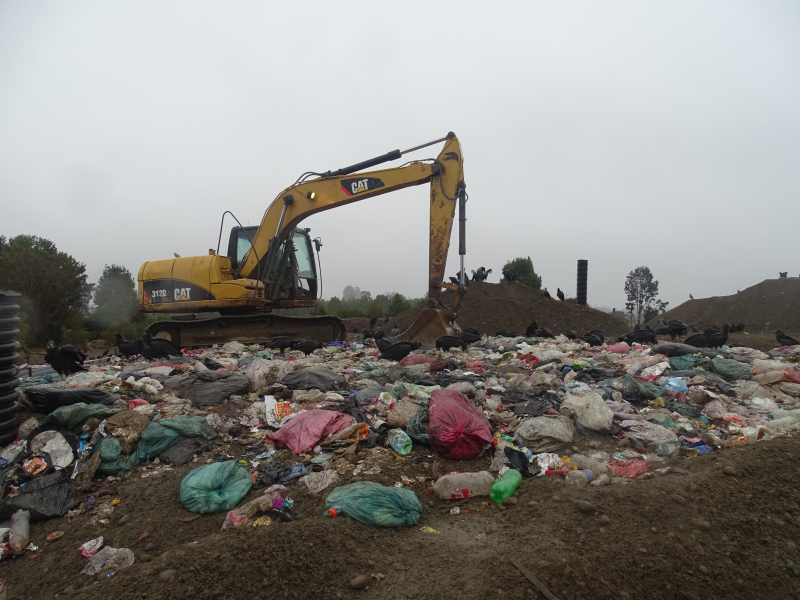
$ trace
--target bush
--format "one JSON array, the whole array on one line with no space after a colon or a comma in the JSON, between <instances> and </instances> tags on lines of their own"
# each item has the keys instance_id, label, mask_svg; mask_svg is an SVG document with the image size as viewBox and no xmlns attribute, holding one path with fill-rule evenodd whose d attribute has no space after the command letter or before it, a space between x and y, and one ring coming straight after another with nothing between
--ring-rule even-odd
<instances>
[{"instance_id":1,"label":"bush","mask_svg":"<svg viewBox=\"0 0 800 600\"><path fill-rule=\"evenodd\" d=\"M507 262L502 269L517 276L517 281L538 291L541 291L542 285L542 279L535 271L530 257L519 257Z\"/></svg>"}]
</instances>

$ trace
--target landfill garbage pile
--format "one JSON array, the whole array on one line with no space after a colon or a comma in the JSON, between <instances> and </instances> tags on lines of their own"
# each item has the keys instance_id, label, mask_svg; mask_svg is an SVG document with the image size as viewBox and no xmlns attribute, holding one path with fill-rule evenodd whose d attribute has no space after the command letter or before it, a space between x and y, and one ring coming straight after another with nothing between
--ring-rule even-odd
<instances>
[{"instance_id":1,"label":"landfill garbage pile","mask_svg":"<svg viewBox=\"0 0 800 600\"><path fill-rule=\"evenodd\" d=\"M185 350L182 356L160 361L115 358L68 378L48 376L22 381L20 405L31 415L21 423L18 440L0 450L4 479L0 511L9 524L2 532L1 560L39 552L44 541L30 538L29 522L87 515L98 527L108 523L116 502L97 490L132 477L144 479L180 465L197 463L173 492L187 511L196 515L221 514L223 529L263 526L309 519L347 518L375 527L431 527L420 522L424 502L433 497L447 502L475 498L506 506L518 490L550 476L570 488L621 485L682 472L679 461L791 434L800 429L800 345L763 352L743 347L700 349L674 342L643 346L620 343L595 346L563 337L543 338L485 336L465 349L414 351L399 362L382 360L372 341L333 342L307 356L232 342L220 347ZM100 536L80 544L85 574L98 578L134 565L136 549L108 547ZM424 465L456 460L460 471L398 478L391 486L378 483L397 460L412 460ZM297 512L293 498L306 494L321 498L325 509L314 514Z\"/></svg>"}]
</instances>

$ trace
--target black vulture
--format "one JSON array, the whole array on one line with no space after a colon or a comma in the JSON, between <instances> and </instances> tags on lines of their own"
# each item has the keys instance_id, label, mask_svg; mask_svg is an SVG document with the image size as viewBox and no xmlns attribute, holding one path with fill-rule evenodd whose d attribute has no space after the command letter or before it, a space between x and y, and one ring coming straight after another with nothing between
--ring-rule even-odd
<instances>
[{"instance_id":1,"label":"black vulture","mask_svg":"<svg viewBox=\"0 0 800 600\"><path fill-rule=\"evenodd\" d=\"M503 268L502 273L502 274L505 280L511 282L518 281L519 277L518 275L509 271Z\"/></svg>"},{"instance_id":2,"label":"black vulture","mask_svg":"<svg viewBox=\"0 0 800 600\"><path fill-rule=\"evenodd\" d=\"M716 328L710 328L705 331L708 341L708 347L713 348L717 348L723 346L727 342L728 336L728 326L726 323L722 329Z\"/></svg>"},{"instance_id":3,"label":"black vulture","mask_svg":"<svg viewBox=\"0 0 800 600\"><path fill-rule=\"evenodd\" d=\"M377 323L377 317L372 317L369 322L369 328L372 329L374 328L376 323Z\"/></svg>"},{"instance_id":4,"label":"black vulture","mask_svg":"<svg viewBox=\"0 0 800 600\"><path fill-rule=\"evenodd\" d=\"M525 333L526 337L532 337L534 336L534 332L539 328L538 324L534 319L527 327Z\"/></svg>"},{"instance_id":5,"label":"black vulture","mask_svg":"<svg viewBox=\"0 0 800 600\"><path fill-rule=\"evenodd\" d=\"M286 349L291 348L294 342L290 337L286 336L276 336L266 347L269 349L280 350L282 355Z\"/></svg>"},{"instance_id":6,"label":"black vulture","mask_svg":"<svg viewBox=\"0 0 800 600\"><path fill-rule=\"evenodd\" d=\"M51 340L47 345L47 350L45 356L45 361L58 373L63 376L67 376L77 372L87 371L82 365L86 358L85 354L72 344L66 344L57 349Z\"/></svg>"},{"instance_id":7,"label":"black vulture","mask_svg":"<svg viewBox=\"0 0 800 600\"><path fill-rule=\"evenodd\" d=\"M600 330L592 330L586 335L593 335L598 338L600 339L601 343L605 342L604 332Z\"/></svg>"},{"instance_id":8,"label":"black vulture","mask_svg":"<svg viewBox=\"0 0 800 600\"><path fill-rule=\"evenodd\" d=\"M485 267L480 267L477 272L474 270L472 271L473 275L472 280L478 282L482 282L486 280L488 276L492 271L492 269L486 270Z\"/></svg>"},{"instance_id":9,"label":"black vulture","mask_svg":"<svg viewBox=\"0 0 800 600\"><path fill-rule=\"evenodd\" d=\"M589 333L582 338L582 339L591 346L599 346L603 345L603 340L599 336Z\"/></svg>"},{"instance_id":10,"label":"black vulture","mask_svg":"<svg viewBox=\"0 0 800 600\"><path fill-rule=\"evenodd\" d=\"M470 330L465 330L457 335L458 339L462 340L468 344L479 342L481 338L479 334L477 334Z\"/></svg>"},{"instance_id":11,"label":"black vulture","mask_svg":"<svg viewBox=\"0 0 800 600\"><path fill-rule=\"evenodd\" d=\"M639 329L632 332L630 332L618 338L618 342L624 342L630 345L634 343L642 344L646 343L657 344L656 336L653 330L643 329Z\"/></svg>"},{"instance_id":12,"label":"black vulture","mask_svg":"<svg viewBox=\"0 0 800 600\"><path fill-rule=\"evenodd\" d=\"M653 332L657 335L663 335L667 334L668 330L668 324L661 318L653 329Z\"/></svg>"},{"instance_id":13,"label":"black vulture","mask_svg":"<svg viewBox=\"0 0 800 600\"><path fill-rule=\"evenodd\" d=\"M454 336L442 336L436 340L436 348L438 349L449 350L455 347L461 348L462 350L466 350L468 343Z\"/></svg>"},{"instance_id":14,"label":"black vulture","mask_svg":"<svg viewBox=\"0 0 800 600\"><path fill-rule=\"evenodd\" d=\"M550 329L544 328L537 328L534 332L534 337L550 338L554 337L553 333Z\"/></svg>"},{"instance_id":15,"label":"black vulture","mask_svg":"<svg viewBox=\"0 0 800 600\"><path fill-rule=\"evenodd\" d=\"M560 290L560 288L557 288L557 296L561 301L565 301L565 296L563 292L563 291Z\"/></svg>"},{"instance_id":16,"label":"black vulture","mask_svg":"<svg viewBox=\"0 0 800 600\"><path fill-rule=\"evenodd\" d=\"M392 337L395 337L401 333L401 332L399 328L395 327L390 332Z\"/></svg>"},{"instance_id":17,"label":"black vulture","mask_svg":"<svg viewBox=\"0 0 800 600\"><path fill-rule=\"evenodd\" d=\"M116 343L118 348L118 352L126 357L133 356L140 354L140 345L136 342L130 342L123 340L123 339L120 333L116 333Z\"/></svg>"},{"instance_id":18,"label":"black vulture","mask_svg":"<svg viewBox=\"0 0 800 600\"><path fill-rule=\"evenodd\" d=\"M388 347L392 345L393 341L391 338L381 337L383 338L377 338L375 341L378 348L381 353L385 351Z\"/></svg>"},{"instance_id":19,"label":"black vulture","mask_svg":"<svg viewBox=\"0 0 800 600\"><path fill-rule=\"evenodd\" d=\"M154 358L167 358L171 356L182 356L182 351L168 340L160 338L153 337L151 333L147 332L145 340Z\"/></svg>"},{"instance_id":20,"label":"black vulture","mask_svg":"<svg viewBox=\"0 0 800 600\"><path fill-rule=\"evenodd\" d=\"M407 356L414 350L419 348L420 344L417 342L401 341L392 344L380 354L379 358L396 361L400 361Z\"/></svg>"},{"instance_id":21,"label":"black vulture","mask_svg":"<svg viewBox=\"0 0 800 600\"><path fill-rule=\"evenodd\" d=\"M800 344L797 340L788 336L780 329L776 329L774 333L775 333L776 339L781 346L795 346Z\"/></svg>"},{"instance_id":22,"label":"black vulture","mask_svg":"<svg viewBox=\"0 0 800 600\"><path fill-rule=\"evenodd\" d=\"M708 342L709 344L708 336L704 333L697 333L685 339L683 343L697 348L705 348L709 347Z\"/></svg>"},{"instance_id":23,"label":"black vulture","mask_svg":"<svg viewBox=\"0 0 800 600\"><path fill-rule=\"evenodd\" d=\"M578 333L573 330L568 330L564 331L562 335L563 335L569 339L574 340L574 339L578 339Z\"/></svg>"},{"instance_id":24,"label":"black vulture","mask_svg":"<svg viewBox=\"0 0 800 600\"><path fill-rule=\"evenodd\" d=\"M666 334L670 336L674 342L676 337L681 337L685 336L688 332L688 326L686 323L675 320L671 320L667 326Z\"/></svg>"},{"instance_id":25,"label":"black vulture","mask_svg":"<svg viewBox=\"0 0 800 600\"><path fill-rule=\"evenodd\" d=\"M496 331L495 337L508 337L513 338L518 336L517 332L504 330L505 329L501 329L501 330Z\"/></svg>"},{"instance_id":26,"label":"black vulture","mask_svg":"<svg viewBox=\"0 0 800 600\"><path fill-rule=\"evenodd\" d=\"M297 342L293 344L293 350L302 351L307 357L311 354L317 349L321 348L323 345L313 340L302 340L304 341Z\"/></svg>"}]
</instances>

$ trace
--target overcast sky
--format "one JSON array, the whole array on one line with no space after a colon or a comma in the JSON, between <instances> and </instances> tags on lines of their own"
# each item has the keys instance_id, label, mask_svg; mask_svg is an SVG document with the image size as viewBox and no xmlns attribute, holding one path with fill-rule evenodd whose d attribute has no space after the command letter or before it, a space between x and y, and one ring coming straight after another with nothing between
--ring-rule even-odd
<instances>
[{"instance_id":1,"label":"overcast sky","mask_svg":"<svg viewBox=\"0 0 800 600\"><path fill-rule=\"evenodd\" d=\"M456 132L463 146L468 193L468 269L492 268L495 283L506 260L529 255L548 289L575 295L576 260L589 259L589 304L623 307L625 274L647 264L660 282L661 296L674 307L688 298L730 294L784 271L800 274L800 2L713 2L360 2L40 2L1 0L0 9L0 235L32 234L44 237L85 264L93 282L107 263L124 264L135 276L142 261L205 253L217 244L221 213L230 209L244 224L258 224L268 204L303 172L333 169ZM428 187L423 185L322 213L303 222L322 240L323 296L339 295L348 283L376 294L390 290L420 297L427 286ZM447 275L458 269L457 231L454 227ZM438 147L422 150L411 158L436 156Z\"/></svg>"}]
</instances>

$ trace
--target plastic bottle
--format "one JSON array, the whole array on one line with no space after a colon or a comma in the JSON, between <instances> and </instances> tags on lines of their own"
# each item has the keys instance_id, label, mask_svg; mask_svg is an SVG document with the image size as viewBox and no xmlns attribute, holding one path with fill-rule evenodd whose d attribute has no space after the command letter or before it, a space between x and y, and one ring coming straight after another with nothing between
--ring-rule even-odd
<instances>
[{"instance_id":1,"label":"plastic bottle","mask_svg":"<svg viewBox=\"0 0 800 600\"><path fill-rule=\"evenodd\" d=\"M603 486L611 484L611 478L605 474L601 474L597 479L593 480L590 484L592 486Z\"/></svg>"},{"instance_id":2,"label":"plastic bottle","mask_svg":"<svg viewBox=\"0 0 800 600\"><path fill-rule=\"evenodd\" d=\"M10 530L9 545L14 552L21 552L29 545L29 533L30 529L29 522L30 515L29 511L20 509L15 512L11 518L12 525Z\"/></svg>"},{"instance_id":3,"label":"plastic bottle","mask_svg":"<svg viewBox=\"0 0 800 600\"><path fill-rule=\"evenodd\" d=\"M613 469L607 464L581 454L575 454L570 457L571 461L581 470L586 470L590 471L595 479L604 474L608 475L610 478L613 474Z\"/></svg>"},{"instance_id":4,"label":"plastic bottle","mask_svg":"<svg viewBox=\"0 0 800 600\"><path fill-rule=\"evenodd\" d=\"M565 478L565 483L568 485L573 485L584 486L589 484L594 479L590 470L575 470L568 473Z\"/></svg>"},{"instance_id":5,"label":"plastic bottle","mask_svg":"<svg viewBox=\"0 0 800 600\"><path fill-rule=\"evenodd\" d=\"M520 472L515 469L509 469L497 482L492 485L490 495L495 502L500 503L512 495L521 482L522 476Z\"/></svg>"},{"instance_id":6,"label":"plastic bottle","mask_svg":"<svg viewBox=\"0 0 800 600\"><path fill-rule=\"evenodd\" d=\"M662 456L672 456L678 453L680 449L680 444L676 441L668 441L661 445L656 448L657 455Z\"/></svg>"},{"instance_id":7,"label":"plastic bottle","mask_svg":"<svg viewBox=\"0 0 800 600\"><path fill-rule=\"evenodd\" d=\"M388 441L392 448L400 455L406 455L412 450L412 440L402 429L393 429L388 432Z\"/></svg>"},{"instance_id":8,"label":"plastic bottle","mask_svg":"<svg viewBox=\"0 0 800 600\"><path fill-rule=\"evenodd\" d=\"M341 509L342 511L341 505L336 505L326 511L327 516L335 517L341 514Z\"/></svg>"},{"instance_id":9,"label":"plastic bottle","mask_svg":"<svg viewBox=\"0 0 800 600\"><path fill-rule=\"evenodd\" d=\"M440 499L461 499L476 496L489 496L494 482L494 478L491 473L484 471L471 473L450 473L443 476L438 479L433 486L433 491Z\"/></svg>"}]
</instances>

